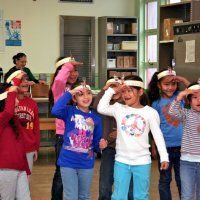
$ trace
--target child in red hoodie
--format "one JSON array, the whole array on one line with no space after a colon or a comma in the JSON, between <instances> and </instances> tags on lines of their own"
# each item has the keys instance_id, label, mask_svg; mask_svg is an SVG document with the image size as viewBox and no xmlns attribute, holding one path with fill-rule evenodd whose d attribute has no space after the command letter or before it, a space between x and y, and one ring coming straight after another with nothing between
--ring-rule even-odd
<instances>
[{"instance_id":1,"label":"child in red hoodie","mask_svg":"<svg viewBox=\"0 0 200 200\"><path fill-rule=\"evenodd\" d=\"M18 105L18 101L16 97L18 89L18 86L12 86L6 83L0 86L0 122L1 120L0 127L0 199L19 199L30 200L30 196L28 180L27 175L30 175L30 171L28 165L25 152L21 126L18 117L15 116L16 109ZM6 88L8 90L5 92ZM20 74L20 78L22 77Z\"/></svg>"},{"instance_id":2,"label":"child in red hoodie","mask_svg":"<svg viewBox=\"0 0 200 200\"><path fill-rule=\"evenodd\" d=\"M32 172L33 161L36 161L38 157L38 153L40 144L40 138L39 119L39 115L37 103L32 99L28 97L25 95L28 91L29 89L29 85L28 76L24 75L18 89L17 97L19 102L18 106L16 110L16 114L18 117L20 121L20 123L22 127L22 131L24 142L25 149L29 168Z\"/></svg>"}]
</instances>

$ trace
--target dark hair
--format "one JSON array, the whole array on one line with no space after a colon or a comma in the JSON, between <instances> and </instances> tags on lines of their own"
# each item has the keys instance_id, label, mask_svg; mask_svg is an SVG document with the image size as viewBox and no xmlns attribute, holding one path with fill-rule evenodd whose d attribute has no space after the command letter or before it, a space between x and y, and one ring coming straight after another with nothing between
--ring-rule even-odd
<instances>
[{"instance_id":1,"label":"dark hair","mask_svg":"<svg viewBox=\"0 0 200 200\"><path fill-rule=\"evenodd\" d=\"M140 98L140 104L144 106L149 105L149 102L148 97L144 92L143 94ZM140 76L134 75L129 75L131 76L127 76L123 79L126 80L132 80L139 81L143 82L142 78L138 77ZM141 87L134 86L130 86L138 90L142 89L141 88Z\"/></svg>"},{"instance_id":2,"label":"dark hair","mask_svg":"<svg viewBox=\"0 0 200 200\"><path fill-rule=\"evenodd\" d=\"M13 63L16 64L16 60L18 60L23 57L26 57L26 54L22 53L17 53L19 54L14 55L12 59L13 59Z\"/></svg>"},{"instance_id":3,"label":"dark hair","mask_svg":"<svg viewBox=\"0 0 200 200\"><path fill-rule=\"evenodd\" d=\"M54 81L58 73L61 69L63 65L60 65L56 70L53 76L52 80L50 84L49 97L49 109L50 111L53 106L54 104L54 96L52 91L52 87L54 83ZM65 58L66 57L60 57L55 61L57 62ZM76 82L78 82L78 78L77 81ZM74 84L72 85L76 84L75 82Z\"/></svg>"},{"instance_id":4,"label":"dark hair","mask_svg":"<svg viewBox=\"0 0 200 200\"><path fill-rule=\"evenodd\" d=\"M158 80L158 79L157 75L162 72L168 70L166 69L162 70L158 72L155 72L151 79L151 80L148 86L147 93L149 99L150 105L155 101L161 98L161 93L159 88L158 85L159 82L162 81L162 78ZM179 87L177 83L177 86L176 93L179 89Z\"/></svg>"},{"instance_id":5,"label":"dark hair","mask_svg":"<svg viewBox=\"0 0 200 200\"><path fill-rule=\"evenodd\" d=\"M13 130L17 138L19 135L19 131L14 121L14 117L10 119L9 123ZM1 83L0 86L0 93L3 93L5 90L11 86L11 84L5 83ZM4 99L0 101L0 112L3 112L5 108L5 106L6 100Z\"/></svg>"}]
</instances>

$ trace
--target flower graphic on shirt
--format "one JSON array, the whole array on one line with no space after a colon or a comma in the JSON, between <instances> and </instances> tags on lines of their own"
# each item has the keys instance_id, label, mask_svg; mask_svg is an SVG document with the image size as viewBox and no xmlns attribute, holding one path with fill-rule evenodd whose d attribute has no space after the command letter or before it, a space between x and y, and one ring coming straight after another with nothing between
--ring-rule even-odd
<instances>
[{"instance_id":1,"label":"flower graphic on shirt","mask_svg":"<svg viewBox=\"0 0 200 200\"><path fill-rule=\"evenodd\" d=\"M167 122L168 123L172 126L176 128L178 127L180 123L179 119L173 116L168 113L170 105L171 104L168 104L164 106L163 105L162 112L165 117L165 119Z\"/></svg>"},{"instance_id":2,"label":"flower graphic on shirt","mask_svg":"<svg viewBox=\"0 0 200 200\"><path fill-rule=\"evenodd\" d=\"M144 119L141 115L137 114L128 114L130 115L126 115L122 120L121 127L122 131L123 131L127 134L133 136L137 136L135 137L141 136L144 132L146 125L146 123Z\"/></svg>"}]
</instances>

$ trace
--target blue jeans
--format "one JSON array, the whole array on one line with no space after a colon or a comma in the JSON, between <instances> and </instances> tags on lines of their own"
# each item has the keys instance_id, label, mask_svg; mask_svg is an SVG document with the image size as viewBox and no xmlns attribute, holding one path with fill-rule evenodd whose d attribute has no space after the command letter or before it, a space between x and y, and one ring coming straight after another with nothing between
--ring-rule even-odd
<instances>
[{"instance_id":1,"label":"blue jeans","mask_svg":"<svg viewBox=\"0 0 200 200\"><path fill-rule=\"evenodd\" d=\"M51 195L51 200L63 200L63 187L61 175L60 171L60 167L57 165L57 161L62 147L63 141L63 135L56 134L55 148L56 158L56 164L55 162L56 168L53 180L51 193L52 197Z\"/></svg>"},{"instance_id":2,"label":"blue jeans","mask_svg":"<svg viewBox=\"0 0 200 200\"><path fill-rule=\"evenodd\" d=\"M60 167L63 184L64 192L64 199L67 200L89 200L91 199L90 194L91 184L94 171L94 168L90 169L77 169L64 167Z\"/></svg>"},{"instance_id":3,"label":"blue jeans","mask_svg":"<svg viewBox=\"0 0 200 200\"><path fill-rule=\"evenodd\" d=\"M158 165L160 174L159 185L160 200L170 200L172 199L170 187L170 184L172 180L172 167L174 167L175 178L179 193L179 198L181 195L181 190L180 171L180 147L168 147L167 150L169 157L169 168L166 170L160 170L160 159L158 159Z\"/></svg>"},{"instance_id":4,"label":"blue jeans","mask_svg":"<svg viewBox=\"0 0 200 200\"><path fill-rule=\"evenodd\" d=\"M130 182L132 176L133 177L134 187L133 186L134 194L134 200L148 200L149 198L149 188L150 178L151 164L141 165L129 165L116 161L115 160L114 173L114 191L112 195L112 200L127 200L129 186Z\"/></svg>"},{"instance_id":5,"label":"blue jeans","mask_svg":"<svg viewBox=\"0 0 200 200\"><path fill-rule=\"evenodd\" d=\"M112 188L114 180L114 166L116 150L115 149L111 147L108 147L102 151L101 161L100 170L99 189L99 196L98 200L111 200L112 190ZM128 200L133 200L133 182L131 178L130 188L129 186Z\"/></svg>"},{"instance_id":6,"label":"blue jeans","mask_svg":"<svg viewBox=\"0 0 200 200\"><path fill-rule=\"evenodd\" d=\"M180 163L180 167L181 183L182 188L181 189L181 200L193 200L194 198L195 192L196 194L196 199L199 200L200 200L200 162L194 162L182 161L181 159ZM196 192L195 190L196 188Z\"/></svg>"}]
</instances>

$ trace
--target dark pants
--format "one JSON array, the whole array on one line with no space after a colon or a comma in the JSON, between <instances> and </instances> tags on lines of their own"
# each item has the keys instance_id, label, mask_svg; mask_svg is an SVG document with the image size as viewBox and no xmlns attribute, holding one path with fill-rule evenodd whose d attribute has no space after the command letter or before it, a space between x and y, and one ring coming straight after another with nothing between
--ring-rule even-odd
<instances>
[{"instance_id":1,"label":"dark pants","mask_svg":"<svg viewBox=\"0 0 200 200\"><path fill-rule=\"evenodd\" d=\"M159 186L160 200L171 200L172 198L170 188L170 184L172 180L172 168L174 168L175 177L177 188L178 186L179 198L181 195L181 190L180 171L180 147L168 147L167 150L169 157L169 168L166 170L164 170L160 171L159 169L160 173ZM160 170L160 159L158 159L158 164Z\"/></svg>"},{"instance_id":2,"label":"dark pants","mask_svg":"<svg viewBox=\"0 0 200 200\"><path fill-rule=\"evenodd\" d=\"M101 161L100 170L99 190L99 196L98 200L111 200L112 190L112 186L114 182L114 168L115 156L116 152L114 148L108 147L102 151ZM129 189L128 200L133 200L133 179L131 179L131 181Z\"/></svg>"},{"instance_id":3,"label":"dark pants","mask_svg":"<svg viewBox=\"0 0 200 200\"><path fill-rule=\"evenodd\" d=\"M60 171L60 167L57 165L57 161L59 156L59 154L61 150L63 142L63 135L60 135L56 134L55 148L56 158L56 164L55 162L56 168L53 180L51 194L52 195L51 199L54 200L63 200L63 187L61 175Z\"/></svg>"}]
</instances>

